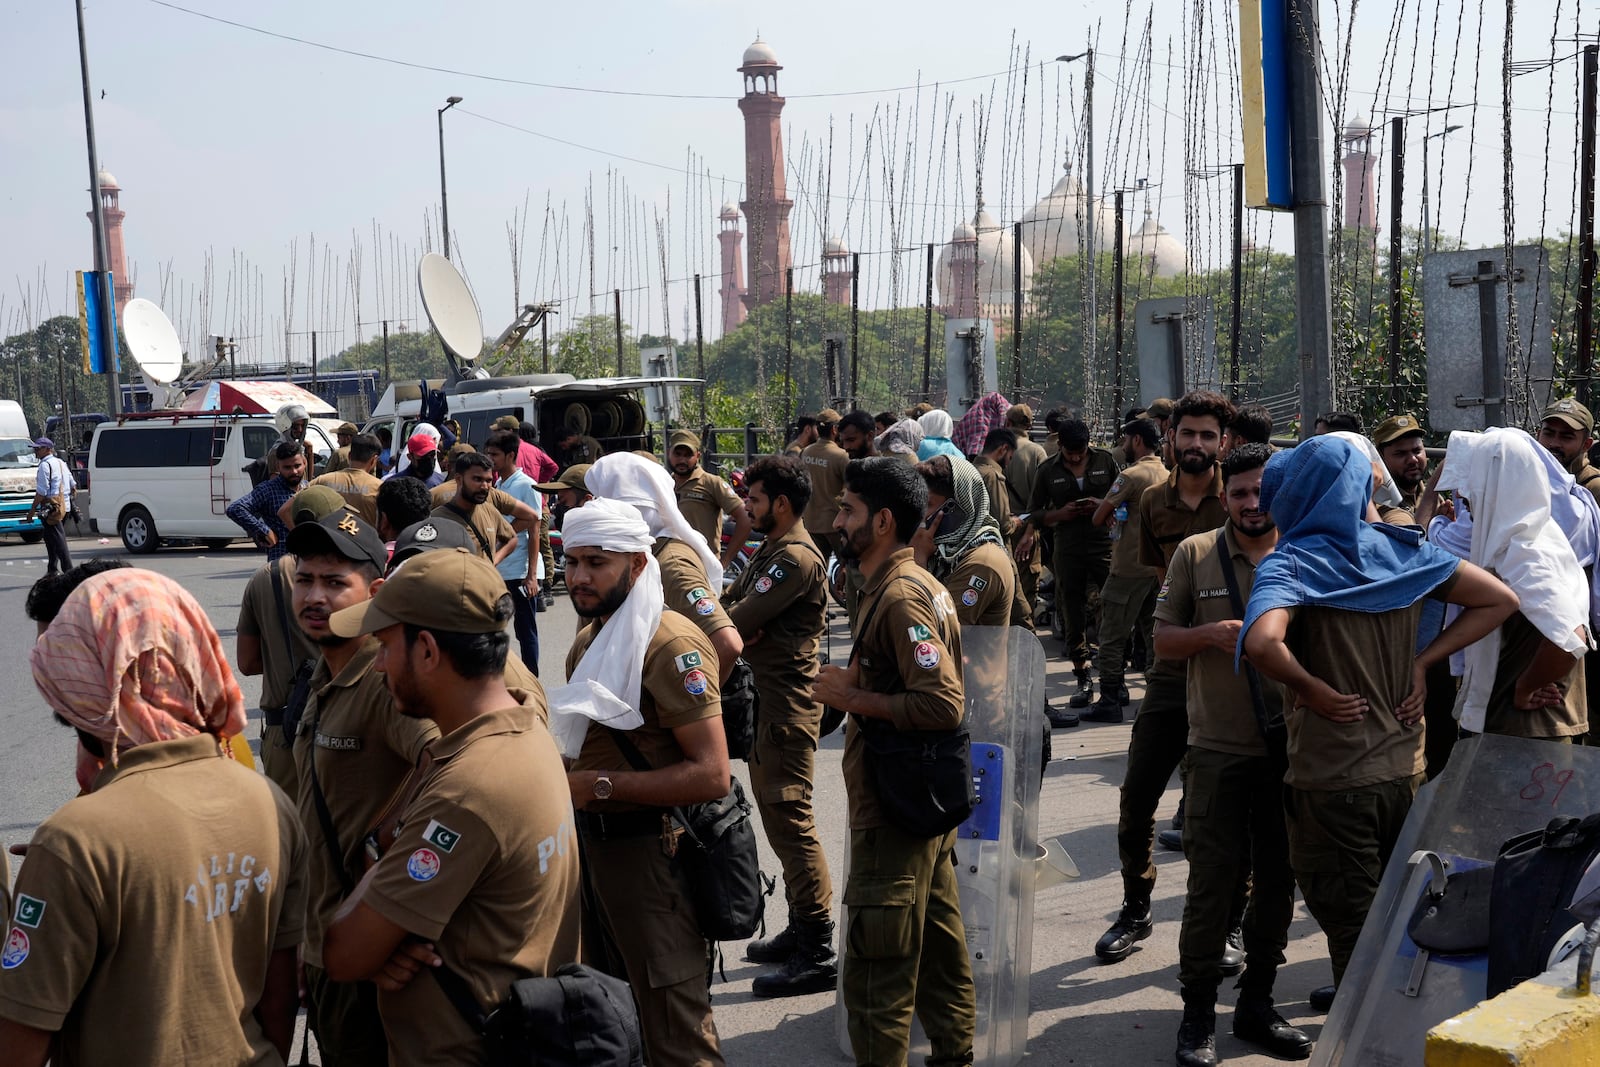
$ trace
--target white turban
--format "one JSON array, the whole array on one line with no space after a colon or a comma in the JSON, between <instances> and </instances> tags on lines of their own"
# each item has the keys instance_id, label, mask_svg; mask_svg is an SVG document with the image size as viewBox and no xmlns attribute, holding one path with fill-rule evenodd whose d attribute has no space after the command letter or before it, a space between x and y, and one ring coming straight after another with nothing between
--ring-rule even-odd
<instances>
[{"instance_id":1,"label":"white turban","mask_svg":"<svg viewBox=\"0 0 1600 1067\"><path fill-rule=\"evenodd\" d=\"M625 502L634 506L647 524L653 537L668 536L684 542L696 551L706 572L710 589L720 592L723 584L723 569L719 558L702 535L691 526L679 509L671 476L659 464L631 453L610 453L595 461L585 476L585 484L595 497Z\"/></svg>"},{"instance_id":2,"label":"white turban","mask_svg":"<svg viewBox=\"0 0 1600 1067\"><path fill-rule=\"evenodd\" d=\"M639 709L645 652L661 621L664 599L659 567L651 551L652 540L648 526L634 506L614 500L596 499L566 513L562 533L563 551L584 547L645 555L646 565L623 603L599 630L571 674L568 684L548 691L551 733L564 756L576 757L591 719L616 729L631 730L644 723Z\"/></svg>"}]
</instances>

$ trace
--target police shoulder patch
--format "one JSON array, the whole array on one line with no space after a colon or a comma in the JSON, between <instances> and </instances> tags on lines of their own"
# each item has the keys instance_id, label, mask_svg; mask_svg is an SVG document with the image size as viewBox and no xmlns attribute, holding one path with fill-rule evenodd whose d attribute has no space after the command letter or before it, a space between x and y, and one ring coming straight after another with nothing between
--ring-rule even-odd
<instances>
[{"instance_id":1,"label":"police shoulder patch","mask_svg":"<svg viewBox=\"0 0 1600 1067\"><path fill-rule=\"evenodd\" d=\"M708 689L708 679L704 672L695 668L684 675L684 685L685 691L694 696L703 695Z\"/></svg>"},{"instance_id":2,"label":"police shoulder patch","mask_svg":"<svg viewBox=\"0 0 1600 1067\"><path fill-rule=\"evenodd\" d=\"M692 669L702 665L702 657L698 651L691 650L674 658L674 666L680 674L685 673Z\"/></svg>"},{"instance_id":3,"label":"police shoulder patch","mask_svg":"<svg viewBox=\"0 0 1600 1067\"><path fill-rule=\"evenodd\" d=\"M918 644L914 652L916 665L925 670L930 670L937 666L941 658L939 650L932 642L923 642Z\"/></svg>"},{"instance_id":4,"label":"police shoulder patch","mask_svg":"<svg viewBox=\"0 0 1600 1067\"><path fill-rule=\"evenodd\" d=\"M414 881L423 882L430 881L438 875L441 865L439 856L432 849L424 847L416 849L407 860L407 873Z\"/></svg>"},{"instance_id":5,"label":"police shoulder patch","mask_svg":"<svg viewBox=\"0 0 1600 1067\"><path fill-rule=\"evenodd\" d=\"M772 588L774 583L772 578L768 575L762 575L754 584L754 588L757 593L764 593L768 591Z\"/></svg>"},{"instance_id":6,"label":"police shoulder patch","mask_svg":"<svg viewBox=\"0 0 1600 1067\"><path fill-rule=\"evenodd\" d=\"M767 573L772 579L774 583L782 582L788 576L788 572L776 563L767 569Z\"/></svg>"},{"instance_id":7,"label":"police shoulder patch","mask_svg":"<svg viewBox=\"0 0 1600 1067\"><path fill-rule=\"evenodd\" d=\"M21 965L28 957L30 950L30 942L27 933L18 927L13 926L9 932L3 948L0 952L0 969L11 970Z\"/></svg>"},{"instance_id":8,"label":"police shoulder patch","mask_svg":"<svg viewBox=\"0 0 1600 1067\"><path fill-rule=\"evenodd\" d=\"M908 637L913 642L918 642L931 641L933 634L929 628L921 624L917 624L908 628Z\"/></svg>"},{"instance_id":9,"label":"police shoulder patch","mask_svg":"<svg viewBox=\"0 0 1600 1067\"><path fill-rule=\"evenodd\" d=\"M973 575L969 581L969 586L973 589L980 591L987 588L988 580L978 575Z\"/></svg>"},{"instance_id":10,"label":"police shoulder patch","mask_svg":"<svg viewBox=\"0 0 1600 1067\"><path fill-rule=\"evenodd\" d=\"M46 907L46 901L18 893L15 911L15 921L17 925L37 929L41 923Z\"/></svg>"},{"instance_id":11,"label":"police shoulder patch","mask_svg":"<svg viewBox=\"0 0 1600 1067\"><path fill-rule=\"evenodd\" d=\"M974 588L969 588L963 591L961 598L963 604L969 607L974 606L978 600L978 591Z\"/></svg>"},{"instance_id":12,"label":"police shoulder patch","mask_svg":"<svg viewBox=\"0 0 1600 1067\"><path fill-rule=\"evenodd\" d=\"M450 853L461 838L461 834L447 827L435 820L430 820L423 833L423 839L445 853Z\"/></svg>"},{"instance_id":13,"label":"police shoulder patch","mask_svg":"<svg viewBox=\"0 0 1600 1067\"><path fill-rule=\"evenodd\" d=\"M701 587L696 587L686 595L686 599L689 603L694 604L703 599L707 599L709 595L706 589Z\"/></svg>"}]
</instances>

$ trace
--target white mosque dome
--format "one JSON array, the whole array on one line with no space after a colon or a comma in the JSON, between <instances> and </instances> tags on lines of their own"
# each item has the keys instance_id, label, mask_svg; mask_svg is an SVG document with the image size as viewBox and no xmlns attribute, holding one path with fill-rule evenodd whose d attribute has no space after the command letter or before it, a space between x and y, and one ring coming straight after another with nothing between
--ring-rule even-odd
<instances>
[{"instance_id":1,"label":"white mosque dome","mask_svg":"<svg viewBox=\"0 0 1600 1067\"><path fill-rule=\"evenodd\" d=\"M1009 308L1013 302L1013 287L1016 264L1012 228L998 221L985 209L980 208L975 223L962 222L956 228L951 241L976 239L978 262L978 293L980 305L987 309L1000 305ZM955 303L951 275L952 246L948 243L942 250L937 263L940 295L943 303L949 305ZM1025 242L1021 249L1021 267L1023 294L1025 299L1030 290L1035 262Z\"/></svg>"},{"instance_id":2,"label":"white mosque dome","mask_svg":"<svg viewBox=\"0 0 1600 1067\"><path fill-rule=\"evenodd\" d=\"M720 212L719 218L726 220L732 218L736 219L739 215L739 209L737 203L733 201L723 202Z\"/></svg>"},{"instance_id":3,"label":"white mosque dome","mask_svg":"<svg viewBox=\"0 0 1600 1067\"><path fill-rule=\"evenodd\" d=\"M823 256L844 256L849 255L849 249L847 243L840 237L835 236L825 240L823 250Z\"/></svg>"},{"instance_id":4,"label":"white mosque dome","mask_svg":"<svg viewBox=\"0 0 1600 1067\"><path fill-rule=\"evenodd\" d=\"M1161 277L1172 277L1188 273L1187 251L1182 241L1165 229L1151 215L1147 206L1143 225L1128 234L1124 246L1127 268Z\"/></svg>"},{"instance_id":5,"label":"white mosque dome","mask_svg":"<svg viewBox=\"0 0 1600 1067\"><path fill-rule=\"evenodd\" d=\"M107 170L102 168L98 174L99 184L102 190L119 190L120 187L115 177Z\"/></svg>"},{"instance_id":6,"label":"white mosque dome","mask_svg":"<svg viewBox=\"0 0 1600 1067\"><path fill-rule=\"evenodd\" d=\"M1055 258L1077 255L1086 243L1090 220L1085 189L1068 168L1048 194L1021 216L1024 246L1029 250L1035 265L1042 265ZM1104 250L1114 244L1114 211L1104 198L1097 201L1096 247Z\"/></svg>"},{"instance_id":7,"label":"white mosque dome","mask_svg":"<svg viewBox=\"0 0 1600 1067\"><path fill-rule=\"evenodd\" d=\"M778 60L773 48L758 36L754 42L744 51L742 65L746 66L759 65L778 65Z\"/></svg>"}]
</instances>

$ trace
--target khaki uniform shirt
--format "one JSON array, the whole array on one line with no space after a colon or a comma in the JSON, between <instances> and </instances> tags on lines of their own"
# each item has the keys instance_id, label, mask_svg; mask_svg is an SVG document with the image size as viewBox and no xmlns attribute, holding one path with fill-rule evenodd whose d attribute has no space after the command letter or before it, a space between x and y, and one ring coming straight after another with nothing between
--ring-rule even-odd
<instances>
[{"instance_id":1,"label":"khaki uniform shirt","mask_svg":"<svg viewBox=\"0 0 1600 1067\"><path fill-rule=\"evenodd\" d=\"M1304 668L1340 693L1362 695L1368 702L1368 710L1360 723L1333 723L1303 705L1292 688L1286 689L1289 767L1285 783L1300 789L1315 791L1345 790L1407 778L1424 772L1425 721L1406 728L1395 718L1394 709L1409 693L1422 605L1420 601L1409 608L1377 614L1304 606L1293 609L1285 643ZM1456 578L1452 577L1428 595L1443 600Z\"/></svg>"},{"instance_id":2,"label":"khaki uniform shirt","mask_svg":"<svg viewBox=\"0 0 1600 1067\"><path fill-rule=\"evenodd\" d=\"M1119 475L1118 469L1107 450L1091 447L1088 451L1084 475L1081 481L1064 463L1058 451L1040 468L1027 509L1032 524L1039 527L1045 526L1041 516L1044 511L1057 509L1068 503L1085 499L1103 499ZM1109 528L1093 526L1090 513L1075 518L1053 524L1058 552L1064 550L1074 555L1099 556L1110 551Z\"/></svg>"},{"instance_id":3,"label":"khaki uniform shirt","mask_svg":"<svg viewBox=\"0 0 1600 1067\"><path fill-rule=\"evenodd\" d=\"M294 616L292 600L295 559L287 555L258 569L245 586L236 628L239 635L259 639L263 666L260 707L280 710L286 705L295 673L304 660L317 657L318 649L302 630ZM280 615L272 579L273 567L278 568L283 607ZM286 623L288 637L285 641Z\"/></svg>"},{"instance_id":4,"label":"khaki uniform shirt","mask_svg":"<svg viewBox=\"0 0 1600 1067\"><path fill-rule=\"evenodd\" d=\"M567 466L593 462L604 455L604 449L596 439L586 434L578 436L578 443L567 451Z\"/></svg>"},{"instance_id":5,"label":"khaki uniform shirt","mask_svg":"<svg viewBox=\"0 0 1600 1067\"><path fill-rule=\"evenodd\" d=\"M1155 454L1143 457L1123 470L1119 475L1104 499L1115 508L1125 504L1127 508L1127 519L1122 524L1120 535L1113 543L1110 574L1116 577L1155 577L1158 569L1142 560L1141 543L1143 524L1140 504L1147 491L1160 486L1168 477L1167 469Z\"/></svg>"},{"instance_id":6,"label":"khaki uniform shirt","mask_svg":"<svg viewBox=\"0 0 1600 1067\"><path fill-rule=\"evenodd\" d=\"M321 659L312 675L312 692L293 748L300 781L299 812L308 836L310 883L304 951L305 962L320 967L323 936L346 893L340 873L333 866L312 792L311 760L316 759L316 773L337 835L336 850L344 859L344 874L356 882L365 866L363 839L394 796L427 743L439 735L433 723L400 715L394 708L384 674L373 669L381 645L375 638L365 637L360 650L336 677Z\"/></svg>"},{"instance_id":7,"label":"khaki uniform shirt","mask_svg":"<svg viewBox=\"0 0 1600 1067\"><path fill-rule=\"evenodd\" d=\"M916 564L910 547L895 552L863 586L856 616L862 628L856 637L855 662L859 668L859 685L872 692L891 695L891 723L896 730L948 730L956 728L964 717L964 692L961 673L960 626L950 594L928 572ZM853 718L847 728L842 770L847 792L848 824L851 830L870 829L886 825L866 763L866 745Z\"/></svg>"},{"instance_id":8,"label":"khaki uniform shirt","mask_svg":"<svg viewBox=\"0 0 1600 1067\"><path fill-rule=\"evenodd\" d=\"M1575 461L1567 465L1567 470L1572 474L1579 485L1589 490L1592 495L1596 495L1596 489L1600 482L1600 468L1596 468L1589 460L1586 453L1581 453Z\"/></svg>"},{"instance_id":9,"label":"khaki uniform shirt","mask_svg":"<svg viewBox=\"0 0 1600 1067\"><path fill-rule=\"evenodd\" d=\"M704 537L714 552L721 552L722 519L724 515L732 515L745 504L723 478L697 466L682 484L675 484L675 495L681 512L692 527Z\"/></svg>"},{"instance_id":10,"label":"khaki uniform shirt","mask_svg":"<svg viewBox=\"0 0 1600 1067\"><path fill-rule=\"evenodd\" d=\"M1543 637L1520 611L1512 614L1502 626L1499 661L1487 708L1484 732L1512 736L1543 739L1581 736L1588 731L1588 722L1584 657L1579 657L1569 674L1559 683L1564 689L1566 699L1560 704L1529 711L1514 707L1516 680L1540 649Z\"/></svg>"},{"instance_id":11,"label":"khaki uniform shirt","mask_svg":"<svg viewBox=\"0 0 1600 1067\"><path fill-rule=\"evenodd\" d=\"M1187 629L1240 618L1233 608L1225 576L1217 552L1218 540L1225 537L1242 603L1247 603L1252 589L1255 566L1239 546L1230 525L1190 537L1180 543L1169 564L1153 615L1157 620ZM1188 745L1233 755L1264 756L1268 754L1255 714L1247 675L1234 671L1234 653L1208 647L1187 660ZM1259 687L1269 718L1282 717L1282 687L1262 676Z\"/></svg>"},{"instance_id":12,"label":"khaki uniform shirt","mask_svg":"<svg viewBox=\"0 0 1600 1067\"><path fill-rule=\"evenodd\" d=\"M692 621L708 636L717 631L735 625L717 599L719 591L710 588L710 582L698 553L689 545L674 538L660 537L654 543L653 552L660 568L666 607ZM710 672L714 679L720 677L714 657Z\"/></svg>"},{"instance_id":13,"label":"khaki uniform shirt","mask_svg":"<svg viewBox=\"0 0 1600 1067\"><path fill-rule=\"evenodd\" d=\"M812 686L818 670L818 647L825 624L826 576L824 564L808 534L798 522L781 537L767 539L723 598L722 604L746 643L743 658L751 665L760 697L761 716L774 722L808 721L820 713L812 694Z\"/></svg>"},{"instance_id":14,"label":"khaki uniform shirt","mask_svg":"<svg viewBox=\"0 0 1600 1067\"><path fill-rule=\"evenodd\" d=\"M962 626L991 626L1004 627L1016 624L1014 610L1019 600L1015 569L1010 556L1001 545L985 541L958 559L943 583L954 603L956 616Z\"/></svg>"},{"instance_id":15,"label":"khaki uniform shirt","mask_svg":"<svg viewBox=\"0 0 1600 1067\"><path fill-rule=\"evenodd\" d=\"M1211 488L1196 509L1192 509L1183 501L1178 489L1178 473L1174 470L1163 487L1146 493L1140 502L1141 524L1139 550L1141 562L1162 569L1168 567L1179 545L1188 537L1219 528L1227 521L1226 508L1221 498L1222 486L1220 471L1215 474ZM1155 675L1182 676L1185 670L1184 662L1156 659L1149 673Z\"/></svg>"},{"instance_id":16,"label":"khaki uniform shirt","mask_svg":"<svg viewBox=\"0 0 1600 1067\"><path fill-rule=\"evenodd\" d=\"M1012 513L1005 472L994 460L980 454L971 461L982 479L989 499L989 514L996 524L1002 535L1009 538L1012 521Z\"/></svg>"},{"instance_id":17,"label":"khaki uniform shirt","mask_svg":"<svg viewBox=\"0 0 1600 1067\"><path fill-rule=\"evenodd\" d=\"M339 493L344 499L347 505L370 525L377 526L377 494L382 482L377 477L355 468L334 469L330 467L330 471L312 480L308 484L328 487Z\"/></svg>"},{"instance_id":18,"label":"khaki uniform shirt","mask_svg":"<svg viewBox=\"0 0 1600 1067\"><path fill-rule=\"evenodd\" d=\"M69 801L38 828L16 887L16 907L0 959L0 1018L61 1035L54 1063L63 1067L128 1063L281 1065L255 1017L273 951L294 948L303 936L307 842L290 800L265 778L219 755L215 738L199 736L136 746L99 774L94 791Z\"/></svg>"},{"instance_id":19,"label":"khaki uniform shirt","mask_svg":"<svg viewBox=\"0 0 1600 1067\"><path fill-rule=\"evenodd\" d=\"M346 470L350 468L349 451L349 446L339 446L333 450L327 463L324 468L324 473L331 473Z\"/></svg>"},{"instance_id":20,"label":"khaki uniform shirt","mask_svg":"<svg viewBox=\"0 0 1600 1067\"><path fill-rule=\"evenodd\" d=\"M468 515L463 515L451 502L437 505L430 514L434 517L449 518L470 528L475 534L471 541L474 552L492 562L494 555L505 543L516 540L516 532L498 508L493 494L497 492L509 498L503 491L492 489L490 499L474 507Z\"/></svg>"},{"instance_id":21,"label":"khaki uniform shirt","mask_svg":"<svg viewBox=\"0 0 1600 1067\"><path fill-rule=\"evenodd\" d=\"M1016 450L1005 469L1009 504L1014 515L1026 512L1041 468L1048 458L1044 448L1037 443L1019 434Z\"/></svg>"},{"instance_id":22,"label":"khaki uniform shirt","mask_svg":"<svg viewBox=\"0 0 1600 1067\"><path fill-rule=\"evenodd\" d=\"M672 730L721 715L720 692L717 681L716 655L707 638L693 624L670 612L664 612L645 653L639 710L645 723L628 733L628 739L655 770L683 761L684 755ZM633 769L607 728L591 726L573 766L573 770L612 771ZM580 631L565 661L568 678L599 631L598 621ZM587 809L603 813L647 810L646 806L615 800L592 800Z\"/></svg>"},{"instance_id":23,"label":"khaki uniform shirt","mask_svg":"<svg viewBox=\"0 0 1600 1067\"><path fill-rule=\"evenodd\" d=\"M844 477L849 458L846 452L832 440L819 440L803 450L800 458L811 480L812 494L802 517L802 525L809 531L831 533L844 488Z\"/></svg>"},{"instance_id":24,"label":"khaki uniform shirt","mask_svg":"<svg viewBox=\"0 0 1600 1067\"><path fill-rule=\"evenodd\" d=\"M498 1004L516 979L548 976L579 956L580 872L572 805L562 762L531 694L514 694L530 702L484 715L432 742L419 767L418 793L402 809L400 832L362 892L361 899L386 919L434 945L445 964L463 978L485 1010ZM423 973L398 992L379 991L378 1001L395 1066L482 1063L483 1046L433 978Z\"/></svg>"}]
</instances>

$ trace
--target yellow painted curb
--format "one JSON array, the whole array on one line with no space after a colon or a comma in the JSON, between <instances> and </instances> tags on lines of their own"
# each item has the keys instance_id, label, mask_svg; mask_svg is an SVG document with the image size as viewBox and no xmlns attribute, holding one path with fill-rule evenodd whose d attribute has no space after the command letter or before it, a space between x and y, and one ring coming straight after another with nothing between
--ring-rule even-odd
<instances>
[{"instance_id":1,"label":"yellow painted curb","mask_svg":"<svg viewBox=\"0 0 1600 1067\"><path fill-rule=\"evenodd\" d=\"M1569 989L1528 981L1433 1028L1427 1035L1424 1063L1429 1067L1590 1067L1600 1063L1600 996L1579 997Z\"/></svg>"}]
</instances>

